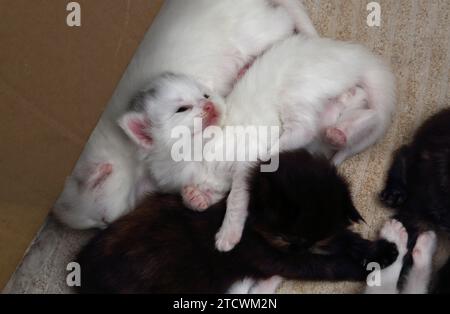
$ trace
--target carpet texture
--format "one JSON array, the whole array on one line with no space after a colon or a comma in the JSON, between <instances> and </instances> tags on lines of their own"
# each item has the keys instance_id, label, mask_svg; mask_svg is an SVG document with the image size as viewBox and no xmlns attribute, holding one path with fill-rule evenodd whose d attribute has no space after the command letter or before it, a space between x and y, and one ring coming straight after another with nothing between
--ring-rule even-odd
<instances>
[{"instance_id":1,"label":"carpet texture","mask_svg":"<svg viewBox=\"0 0 450 314\"><path fill-rule=\"evenodd\" d=\"M366 20L368 13L366 6L370 1L356 0L305 0L312 19L321 35L342 40L349 40L365 44L390 62L397 78L398 86L398 108L394 122L387 135L380 143L343 164L340 170L348 179L351 184L354 202L368 224L356 227L364 236L373 238L390 213L377 202L377 194L382 188L386 171L390 164L392 152L402 144L410 140L414 131L429 116L450 104L449 85L448 79L450 67L450 2L446 0L388 0L378 1L381 6L381 27L368 27ZM60 226L50 218L30 248L28 253L5 289L4 293L61 293L70 291L65 282L66 266L80 245L88 239L92 233L72 231ZM362 291L364 285L355 283L295 282L287 281L280 288L279 293L356 293ZM447 241L441 241L441 262L446 256L445 248L450 248Z\"/></svg>"}]
</instances>

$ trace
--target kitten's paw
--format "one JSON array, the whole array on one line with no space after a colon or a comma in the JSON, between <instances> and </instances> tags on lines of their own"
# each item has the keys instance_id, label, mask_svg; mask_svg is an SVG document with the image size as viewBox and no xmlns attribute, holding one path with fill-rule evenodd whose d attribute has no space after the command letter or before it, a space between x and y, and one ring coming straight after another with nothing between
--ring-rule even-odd
<instances>
[{"instance_id":1,"label":"kitten's paw","mask_svg":"<svg viewBox=\"0 0 450 314\"><path fill-rule=\"evenodd\" d=\"M436 250L437 244L437 238L436 234L432 231L427 231L429 232L422 233L418 238L412 253L414 263L414 267L425 268L429 267L431 265L433 256Z\"/></svg>"},{"instance_id":2,"label":"kitten's paw","mask_svg":"<svg viewBox=\"0 0 450 314\"><path fill-rule=\"evenodd\" d=\"M379 239L373 243L373 246L368 255L365 261L364 265L367 267L368 263L375 262L379 264L382 269L387 267L395 262L399 256L399 252L397 248L396 244L395 244L384 239Z\"/></svg>"},{"instance_id":3,"label":"kitten's paw","mask_svg":"<svg viewBox=\"0 0 450 314\"><path fill-rule=\"evenodd\" d=\"M399 252L399 257L403 258L407 251L408 234L402 223L394 219L392 219L385 224L381 230L380 233L381 238L393 243L397 246L398 254Z\"/></svg>"},{"instance_id":4,"label":"kitten's paw","mask_svg":"<svg viewBox=\"0 0 450 314\"><path fill-rule=\"evenodd\" d=\"M224 252L228 252L232 250L239 242L241 239L243 230L242 229L235 226L222 226L218 233L216 235L216 247L218 251Z\"/></svg>"},{"instance_id":5,"label":"kitten's paw","mask_svg":"<svg viewBox=\"0 0 450 314\"><path fill-rule=\"evenodd\" d=\"M190 185L189 186L185 186L182 190L182 197L184 202L186 206L196 211L202 211L206 210L209 206L210 205L210 201L209 197L206 192L201 191L201 190L194 186Z\"/></svg>"},{"instance_id":6,"label":"kitten's paw","mask_svg":"<svg viewBox=\"0 0 450 314\"><path fill-rule=\"evenodd\" d=\"M407 196L406 192L403 188L399 187L394 187L396 188L385 188L380 194L380 199L383 204L387 206L392 208L396 208L402 205L406 200Z\"/></svg>"},{"instance_id":7,"label":"kitten's paw","mask_svg":"<svg viewBox=\"0 0 450 314\"><path fill-rule=\"evenodd\" d=\"M325 130L325 141L331 145L338 149L341 149L345 147L347 143L347 137L345 133L341 130L335 127L330 127Z\"/></svg>"}]
</instances>

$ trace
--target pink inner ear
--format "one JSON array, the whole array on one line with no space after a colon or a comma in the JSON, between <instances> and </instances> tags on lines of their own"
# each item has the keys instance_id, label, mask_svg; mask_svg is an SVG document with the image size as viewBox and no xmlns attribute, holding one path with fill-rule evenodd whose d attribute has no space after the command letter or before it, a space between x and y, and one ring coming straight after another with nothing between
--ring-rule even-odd
<instances>
[{"instance_id":1,"label":"pink inner ear","mask_svg":"<svg viewBox=\"0 0 450 314\"><path fill-rule=\"evenodd\" d=\"M149 127L149 123L145 121L132 119L134 120L129 121L128 123L128 127L131 132L136 136L137 140L146 146L150 146L152 144L152 140L151 136L147 133L147 131Z\"/></svg>"}]
</instances>

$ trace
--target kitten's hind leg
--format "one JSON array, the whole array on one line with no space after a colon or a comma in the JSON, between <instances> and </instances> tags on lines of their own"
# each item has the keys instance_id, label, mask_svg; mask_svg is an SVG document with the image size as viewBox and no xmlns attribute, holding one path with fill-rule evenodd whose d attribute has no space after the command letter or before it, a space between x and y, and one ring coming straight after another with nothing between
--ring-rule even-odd
<instances>
[{"instance_id":1,"label":"kitten's hind leg","mask_svg":"<svg viewBox=\"0 0 450 314\"><path fill-rule=\"evenodd\" d=\"M386 206L390 207L395 208L401 205L406 201L407 197L406 187L407 185L407 173L409 154L409 150L408 146L404 146L395 153L395 155L392 166L389 170L386 183L384 190L380 194L380 199Z\"/></svg>"},{"instance_id":2,"label":"kitten's hind leg","mask_svg":"<svg viewBox=\"0 0 450 314\"><path fill-rule=\"evenodd\" d=\"M279 286L283 280L283 278L279 276L273 276L268 279L264 280L260 280L258 281L250 288L249 293L252 294L274 294Z\"/></svg>"},{"instance_id":3,"label":"kitten's hind leg","mask_svg":"<svg viewBox=\"0 0 450 314\"><path fill-rule=\"evenodd\" d=\"M348 139L353 133L353 126L354 122L351 120L355 120L359 117L352 113L358 109L368 109L368 95L362 87L354 87L341 95L328 106L321 118L322 124L325 128L324 137L325 142L330 144L337 149L342 149L346 146Z\"/></svg>"},{"instance_id":4,"label":"kitten's hind leg","mask_svg":"<svg viewBox=\"0 0 450 314\"><path fill-rule=\"evenodd\" d=\"M379 118L377 112L372 109L357 109L340 118L336 126L328 128L325 135L333 137L327 140L330 143L337 143L341 148L333 158L334 165L339 165L348 158L364 150L375 143L380 137L384 129L379 129Z\"/></svg>"},{"instance_id":5,"label":"kitten's hind leg","mask_svg":"<svg viewBox=\"0 0 450 314\"><path fill-rule=\"evenodd\" d=\"M380 123L380 118L376 110L369 108L369 95L363 87L355 86L347 91L337 98L336 102L340 104L341 109L339 118L335 124L326 126L324 133L324 141L338 150L332 161L337 165L341 164L347 158L362 151L377 141L385 129L384 123Z\"/></svg>"},{"instance_id":6,"label":"kitten's hind leg","mask_svg":"<svg viewBox=\"0 0 450 314\"><path fill-rule=\"evenodd\" d=\"M413 258L413 265L407 277L404 289L402 293L409 294L427 294L432 270L432 259L436 250L437 242L436 234L432 231L429 231L421 234L418 238L412 254Z\"/></svg>"},{"instance_id":7,"label":"kitten's hind leg","mask_svg":"<svg viewBox=\"0 0 450 314\"><path fill-rule=\"evenodd\" d=\"M380 232L381 239L382 238L397 245L398 255L396 261L391 265L381 271L380 276L381 281L378 286L367 286L365 293L368 294L394 294L398 293L397 285L403 265L403 259L407 252L407 247L408 235L406 230L400 222L395 220L389 220L384 226Z\"/></svg>"}]
</instances>

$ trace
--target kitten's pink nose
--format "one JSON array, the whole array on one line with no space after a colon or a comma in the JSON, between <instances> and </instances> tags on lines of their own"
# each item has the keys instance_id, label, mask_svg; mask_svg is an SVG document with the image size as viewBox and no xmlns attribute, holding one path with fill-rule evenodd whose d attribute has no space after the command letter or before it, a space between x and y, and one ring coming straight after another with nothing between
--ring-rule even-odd
<instances>
[{"instance_id":1,"label":"kitten's pink nose","mask_svg":"<svg viewBox=\"0 0 450 314\"><path fill-rule=\"evenodd\" d=\"M207 101L209 102L206 102L203 108L204 111L208 113L214 112L215 111L215 107L213 103L211 101Z\"/></svg>"}]
</instances>

